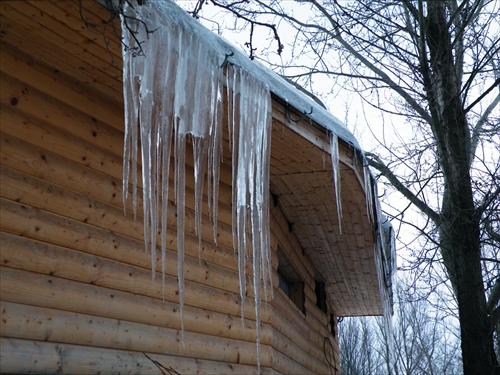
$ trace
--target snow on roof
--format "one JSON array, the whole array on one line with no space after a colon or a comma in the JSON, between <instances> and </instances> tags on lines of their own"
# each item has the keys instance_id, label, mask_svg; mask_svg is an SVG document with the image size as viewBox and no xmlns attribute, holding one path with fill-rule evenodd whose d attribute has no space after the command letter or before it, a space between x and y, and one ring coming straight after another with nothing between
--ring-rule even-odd
<instances>
[{"instance_id":1,"label":"snow on roof","mask_svg":"<svg viewBox=\"0 0 500 375\"><path fill-rule=\"evenodd\" d=\"M327 130L335 134L341 139L361 151L361 147L350 131L345 127L341 121L321 106L309 96L288 82L282 77L260 62L251 59L238 47L221 37L211 32L205 27L198 22L194 22L194 19L190 15L171 0L149 0L148 3L158 8L163 10L163 14L168 15L175 18L177 23L181 24L187 29L198 35L203 40L220 56L220 65L227 61L232 64L244 69L258 80L266 84L271 92L298 110L307 114L307 116Z\"/></svg>"}]
</instances>

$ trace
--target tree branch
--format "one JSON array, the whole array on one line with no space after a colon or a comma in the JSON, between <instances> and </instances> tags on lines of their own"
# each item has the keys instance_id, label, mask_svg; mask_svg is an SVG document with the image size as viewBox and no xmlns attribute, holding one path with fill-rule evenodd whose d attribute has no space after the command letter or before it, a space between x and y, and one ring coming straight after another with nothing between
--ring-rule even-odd
<instances>
[{"instance_id":1,"label":"tree branch","mask_svg":"<svg viewBox=\"0 0 500 375\"><path fill-rule=\"evenodd\" d=\"M426 215L438 226L440 219L440 215L433 210L424 202L419 198L405 186L403 184L381 160L378 156L372 153L365 153L369 165L373 167L379 171L394 187L397 190L419 209L422 212Z\"/></svg>"},{"instance_id":2,"label":"tree branch","mask_svg":"<svg viewBox=\"0 0 500 375\"><path fill-rule=\"evenodd\" d=\"M500 306L499 306L492 310L492 311L490 315L491 317L492 324L494 327L498 324L500 323Z\"/></svg>"},{"instance_id":3,"label":"tree branch","mask_svg":"<svg viewBox=\"0 0 500 375\"><path fill-rule=\"evenodd\" d=\"M500 91L495 98L486 109L483 113L474 127L472 131L471 142L471 152L469 164L471 165L475 155L480 136L484 125L488 117L496 106L500 103ZM500 83L500 79L497 79L497 82Z\"/></svg>"},{"instance_id":4,"label":"tree branch","mask_svg":"<svg viewBox=\"0 0 500 375\"><path fill-rule=\"evenodd\" d=\"M500 264L500 260L499 259L489 258L481 257L481 261L495 263Z\"/></svg>"},{"instance_id":5,"label":"tree branch","mask_svg":"<svg viewBox=\"0 0 500 375\"><path fill-rule=\"evenodd\" d=\"M234 9L235 6L242 3L248 3L248 0L243 0L228 4L224 4L218 1L210 0L213 5L219 7L228 11L233 14L236 18L240 18L250 23L251 28L249 41L245 45L250 49L250 53L249 58L253 61L255 57L253 53L255 50L253 47L253 36L255 26L260 26L268 28L272 30L274 37L278 45L277 52L279 56L282 53L284 46L281 41L276 25L264 22L260 22L253 19L244 15L236 9ZM202 6L199 6L198 13L200 9L201 11ZM202 2L204 0L199 0Z\"/></svg>"},{"instance_id":6,"label":"tree branch","mask_svg":"<svg viewBox=\"0 0 500 375\"><path fill-rule=\"evenodd\" d=\"M499 321L500 319L500 308L499 304L500 300L500 276L495 282L494 286L492 287L487 305L489 312L492 317L492 321L495 326ZM495 315L496 315L496 317L492 316ZM496 314L493 313L495 313L496 310Z\"/></svg>"},{"instance_id":7,"label":"tree branch","mask_svg":"<svg viewBox=\"0 0 500 375\"><path fill-rule=\"evenodd\" d=\"M494 230L491 224L491 220L487 218L485 221L485 230L493 241L500 243L500 234Z\"/></svg>"},{"instance_id":8,"label":"tree branch","mask_svg":"<svg viewBox=\"0 0 500 375\"><path fill-rule=\"evenodd\" d=\"M381 70L371 62L361 53L352 47L346 40L342 38L337 22L333 19L327 10L315 0L309 1L325 16L336 30L335 34L330 31L326 32L340 43L348 52L365 66L379 77L392 89L404 99L424 120L430 124L432 124L432 119L425 109L418 104L410 95L388 76L385 72Z\"/></svg>"},{"instance_id":9,"label":"tree branch","mask_svg":"<svg viewBox=\"0 0 500 375\"><path fill-rule=\"evenodd\" d=\"M485 52L482 58L474 63L474 68L470 74L468 79L461 89L461 94L464 98L468 96L468 93L471 88L474 81L477 77L489 63L493 65L494 78L499 78L499 75L495 66L494 58L498 53L500 49L500 39L498 39L492 43L492 45Z\"/></svg>"},{"instance_id":10,"label":"tree branch","mask_svg":"<svg viewBox=\"0 0 500 375\"><path fill-rule=\"evenodd\" d=\"M500 90L500 77L498 77L492 85L486 90L467 107L464 111L466 113L468 112L486 96L496 87L499 87ZM498 102L498 95L497 97L493 102L493 108ZM484 112L488 114L489 116L489 112ZM483 116L481 117L484 117L484 113Z\"/></svg>"},{"instance_id":11,"label":"tree branch","mask_svg":"<svg viewBox=\"0 0 500 375\"><path fill-rule=\"evenodd\" d=\"M316 0L309 0L308 2L315 6L328 20L333 27L334 31L318 24L306 23L294 17L279 11L273 8L269 5L258 1L258 3L266 9L271 14L278 16L299 26L305 29L313 29L322 32L336 40L354 57L364 66L377 76L376 80L380 80L384 82L407 102L410 107L414 110L427 122L431 125L432 118L426 111L415 99L398 84L390 78L388 74L376 66L365 57L363 52L359 52L350 45L341 35L339 26L326 9ZM247 20L249 22L255 22L250 19L228 5L218 4L218 1L210 0L215 5L220 6L228 10L237 17ZM265 26L270 27L275 25L263 24ZM276 31L275 38L277 33Z\"/></svg>"},{"instance_id":12,"label":"tree branch","mask_svg":"<svg viewBox=\"0 0 500 375\"><path fill-rule=\"evenodd\" d=\"M486 194L483 200L483 201L476 209L478 215L482 215L483 213L492 202L500 196L500 186L497 186L496 190L495 191L491 191ZM496 235L499 236L496 238L500 238L500 235Z\"/></svg>"}]
</instances>

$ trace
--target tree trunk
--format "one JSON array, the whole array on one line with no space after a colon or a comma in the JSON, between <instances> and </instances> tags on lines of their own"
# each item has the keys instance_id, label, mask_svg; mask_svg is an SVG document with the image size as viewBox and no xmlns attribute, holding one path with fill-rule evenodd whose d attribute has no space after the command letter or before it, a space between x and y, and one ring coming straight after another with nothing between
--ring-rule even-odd
<instances>
[{"instance_id":1,"label":"tree trunk","mask_svg":"<svg viewBox=\"0 0 500 375\"><path fill-rule=\"evenodd\" d=\"M453 53L453 44L446 17L446 5L444 1L428 2L425 33L430 55L430 61L423 55L423 67L424 83L428 96L432 120L431 127L435 137L438 159L444 175L444 193L439 227L440 245L444 263L457 298L461 331L461 342L464 371L464 375L496 375L500 373L493 347L493 327L488 313L481 269L480 218L475 208L470 170L470 131L460 95L460 79L457 75Z\"/></svg>"},{"instance_id":2,"label":"tree trunk","mask_svg":"<svg viewBox=\"0 0 500 375\"><path fill-rule=\"evenodd\" d=\"M493 345L493 327L488 315L480 264L480 251L475 233L477 229L466 219L455 216L454 220L450 223L442 223L448 228L440 232L443 260L446 267L457 298L461 331L461 343L464 371L464 375L495 375L500 374L500 369L496 360Z\"/></svg>"}]
</instances>

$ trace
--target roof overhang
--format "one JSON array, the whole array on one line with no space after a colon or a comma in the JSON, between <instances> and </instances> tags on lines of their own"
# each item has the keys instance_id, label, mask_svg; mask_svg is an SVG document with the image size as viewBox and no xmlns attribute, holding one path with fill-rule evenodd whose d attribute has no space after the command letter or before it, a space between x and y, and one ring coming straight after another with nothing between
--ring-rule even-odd
<instances>
[{"instance_id":1,"label":"roof overhang","mask_svg":"<svg viewBox=\"0 0 500 375\"><path fill-rule=\"evenodd\" d=\"M185 17L195 33L202 33L208 44L221 52L221 63L227 53L234 52L230 62L241 66L254 73L256 79L264 80L273 94L273 119L271 165L271 189L305 252L310 258L326 283L330 304L338 316L375 315L384 313L383 306L391 306L391 278L394 258L390 224L384 229L376 196L374 178L364 170L364 156L355 138L338 120L306 95L261 64L252 61L235 46L209 32L170 1L161 1L180 17ZM61 12L48 15L38 10L39 2L27 5L33 12L24 14L13 10L2 19L10 29L4 40L29 56L45 61L59 74L64 74L97 94L96 108L100 108L99 99L116 104L117 111L122 104L122 85L120 73L120 43L118 39L107 40L94 31L81 25L75 26L79 10L74 2L66 4L68 14ZM36 43L40 38L16 19L20 18L27 26L32 24L43 29L62 25L71 31L71 37L85 43L93 58L85 60L76 44L53 43L48 53ZM338 221L332 166L329 151L329 132L339 137L342 213L341 227ZM94 1L83 2L85 18L96 24L109 20L108 12ZM115 18L115 27L120 28ZM119 66L111 63L113 59Z\"/></svg>"},{"instance_id":2,"label":"roof overhang","mask_svg":"<svg viewBox=\"0 0 500 375\"><path fill-rule=\"evenodd\" d=\"M286 217L303 250L311 260L325 282L330 305L338 316L382 315L391 301L383 301L390 296L389 285L386 280L390 281L391 272L384 271L387 265L383 258L383 252L388 249L379 242L379 231L382 227L378 222L375 205L368 203L374 192L365 193L366 187L373 187L372 183L365 184L365 178L372 179L371 175L366 173L363 165L364 159L362 152L352 144L339 139L342 219L339 224L328 134L330 130L306 116L301 115L300 111L292 107L279 97L274 100L271 164L271 191ZM304 117L302 121L295 120Z\"/></svg>"}]
</instances>

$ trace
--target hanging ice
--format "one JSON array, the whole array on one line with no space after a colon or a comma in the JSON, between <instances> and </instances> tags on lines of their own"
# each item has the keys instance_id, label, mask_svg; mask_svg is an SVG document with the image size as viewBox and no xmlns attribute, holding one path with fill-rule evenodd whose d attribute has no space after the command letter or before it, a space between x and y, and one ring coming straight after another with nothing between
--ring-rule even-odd
<instances>
[{"instance_id":1,"label":"hanging ice","mask_svg":"<svg viewBox=\"0 0 500 375\"><path fill-rule=\"evenodd\" d=\"M229 67L227 72L228 78L228 89L232 94L232 109L230 125L231 129L233 160L233 237L237 245L240 285L241 307L242 320L244 317L244 304L246 292L245 275L245 269L248 249L251 241L252 256L253 262L256 323L258 328L260 321L260 303L261 281L264 288L264 294L267 295L267 280L271 280L269 221L269 170L271 118L271 99L269 91L264 85L242 70ZM257 351L258 365L260 369L259 343L260 337L257 328ZM251 227L251 236L248 235L247 226Z\"/></svg>"},{"instance_id":2,"label":"hanging ice","mask_svg":"<svg viewBox=\"0 0 500 375\"><path fill-rule=\"evenodd\" d=\"M271 132L271 99L269 90L245 70L226 64L226 80L220 67L223 57L204 43L193 30L187 29L179 18L160 9L144 6L131 6L125 1L124 14L121 19L123 34L123 72L125 115L124 166L123 184L125 205L128 195L129 182L131 177L134 215L137 201L137 185L138 143L141 149L144 234L146 250L151 253L153 278L155 273L157 231L161 231L161 242L163 285L165 270L168 196L169 192L171 145L174 144L174 174L175 202L177 213L177 241L179 298L182 335L184 331L183 311L184 299L184 255L186 163L186 148L192 144L194 162L195 232L199 239L199 255L201 250L203 180L208 179L208 204L211 209L214 242L217 236L217 210L219 175L222 148L223 82L226 86L228 126L233 167L233 244L238 254L238 261L242 320L244 316L246 289L246 262L250 257L253 267L253 286L255 297L257 362L260 370L260 303L262 286L266 295L271 276L269 221L269 167Z\"/></svg>"},{"instance_id":3,"label":"hanging ice","mask_svg":"<svg viewBox=\"0 0 500 375\"><path fill-rule=\"evenodd\" d=\"M367 164L363 166L364 187L366 199L367 214L369 218L371 223L376 223L376 218L374 214L374 208L373 204L374 200L373 190L375 186L372 182L372 176Z\"/></svg>"},{"instance_id":4,"label":"hanging ice","mask_svg":"<svg viewBox=\"0 0 500 375\"><path fill-rule=\"evenodd\" d=\"M341 193L341 183L339 157L339 150L338 139L337 135L332 132L330 134L330 151L332 163L333 173L335 188L335 192L337 211L338 218L339 224L339 231L342 232L341 225L342 214Z\"/></svg>"}]
</instances>

